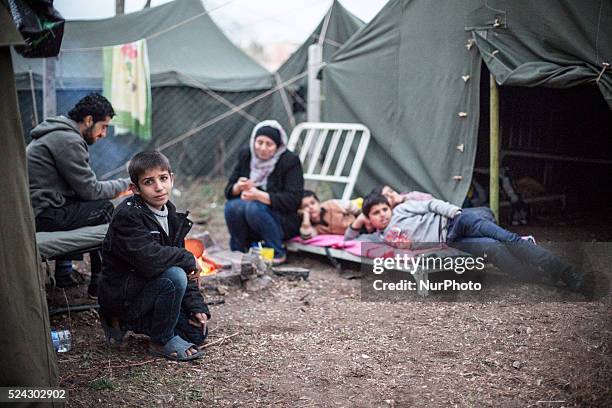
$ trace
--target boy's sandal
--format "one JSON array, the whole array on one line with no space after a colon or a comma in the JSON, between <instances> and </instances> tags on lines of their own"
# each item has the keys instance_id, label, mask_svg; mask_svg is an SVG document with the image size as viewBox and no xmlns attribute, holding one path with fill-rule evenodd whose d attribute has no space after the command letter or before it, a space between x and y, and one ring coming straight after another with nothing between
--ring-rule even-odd
<instances>
[{"instance_id":1,"label":"boy's sandal","mask_svg":"<svg viewBox=\"0 0 612 408\"><path fill-rule=\"evenodd\" d=\"M163 350L159 350L152 348L148 351L154 356L160 356L175 361L189 361L197 359L204 355L204 350L199 350L195 354L187 355L186 351L192 348L197 350L197 348L195 344L188 342L179 336L177 335L172 338L163 346ZM176 356L172 354L176 352Z\"/></svg>"}]
</instances>

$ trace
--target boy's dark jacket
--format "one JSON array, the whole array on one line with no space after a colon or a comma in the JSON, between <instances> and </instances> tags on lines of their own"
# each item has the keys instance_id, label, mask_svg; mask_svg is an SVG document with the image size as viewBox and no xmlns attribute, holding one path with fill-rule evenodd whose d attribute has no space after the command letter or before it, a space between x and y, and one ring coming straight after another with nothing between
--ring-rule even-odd
<instances>
[{"instance_id":1,"label":"boy's dark jacket","mask_svg":"<svg viewBox=\"0 0 612 408\"><path fill-rule=\"evenodd\" d=\"M167 202L170 237L167 235L140 196L136 194L126 199L116 208L103 244L102 254L103 264L99 290L99 303L105 312L121 316L131 300L139 293L147 282L155 278L172 266L179 266L187 272L196 270L195 257L184 248L184 239L191 228L192 224L185 213L177 213L173 203ZM189 313L204 313L210 318L209 310L200 293L197 285L193 280L189 280L181 306ZM131 281L129 287L133 293L128 293L128 276ZM141 283L134 286L134 281Z\"/></svg>"},{"instance_id":2,"label":"boy's dark jacket","mask_svg":"<svg viewBox=\"0 0 612 408\"><path fill-rule=\"evenodd\" d=\"M285 239L291 238L298 235L301 221L297 211L300 207L303 191L304 184L303 173L299 157L292 152L287 150L279 158L272 173L268 176L267 187L271 202L271 208L279 212L282 219L282 226ZM225 188L225 195L228 200L239 197L231 195L233 186L241 176L249 178L250 174L250 165L251 155L249 147L240 150L237 164L232 173Z\"/></svg>"}]
</instances>

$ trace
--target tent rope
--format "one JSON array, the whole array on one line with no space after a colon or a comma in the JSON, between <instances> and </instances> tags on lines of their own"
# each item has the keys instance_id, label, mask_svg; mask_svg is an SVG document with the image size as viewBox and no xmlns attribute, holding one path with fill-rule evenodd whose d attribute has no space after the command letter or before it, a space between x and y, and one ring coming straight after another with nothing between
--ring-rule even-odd
<instances>
[{"instance_id":1,"label":"tent rope","mask_svg":"<svg viewBox=\"0 0 612 408\"><path fill-rule=\"evenodd\" d=\"M159 151L164 150L192 136L202 130L224 119L266 97L300 79L306 76L308 72L305 71L267 91L238 105L231 109L186 132L174 139L156 148ZM124 164L102 175L99 179L106 179L123 171L126 165L130 161L126 161Z\"/></svg>"},{"instance_id":2,"label":"tent rope","mask_svg":"<svg viewBox=\"0 0 612 408\"><path fill-rule=\"evenodd\" d=\"M283 104L284 107L291 126L295 127L296 123L295 118L292 111L285 88L282 88L280 91L281 97ZM275 71L274 76L277 85L281 83L281 78L277 71L276 73Z\"/></svg>"},{"instance_id":3,"label":"tent rope","mask_svg":"<svg viewBox=\"0 0 612 408\"><path fill-rule=\"evenodd\" d=\"M604 62L602 63L603 67L596 80L596 82L599 82L605 71L610 67L610 63L606 62Z\"/></svg>"},{"instance_id":4,"label":"tent rope","mask_svg":"<svg viewBox=\"0 0 612 408\"><path fill-rule=\"evenodd\" d=\"M212 90L208 87L189 75L183 74L178 75L189 80L193 86L203 91L211 96L223 104L231 109L236 108L236 105ZM242 111L236 112L254 124L260 123L258 122L262 121L246 112Z\"/></svg>"},{"instance_id":5,"label":"tent rope","mask_svg":"<svg viewBox=\"0 0 612 408\"><path fill-rule=\"evenodd\" d=\"M324 20L323 24L322 29L319 36L318 43L319 46L322 46L325 40L331 16L332 8L330 8L326 14Z\"/></svg>"},{"instance_id":6,"label":"tent rope","mask_svg":"<svg viewBox=\"0 0 612 408\"><path fill-rule=\"evenodd\" d=\"M159 36L175 29L191 22L197 19L207 15L232 3L237 0L230 0L217 7L203 12L195 15L187 19L175 24L171 26L156 32L144 38L144 39L149 40L155 38ZM77 48L73 48L61 49L60 52L79 52L90 51L103 50L106 46L97 46L95 47Z\"/></svg>"},{"instance_id":7,"label":"tent rope","mask_svg":"<svg viewBox=\"0 0 612 408\"><path fill-rule=\"evenodd\" d=\"M324 38L319 35L313 35L313 40L319 41L322 37L323 38L323 42L330 45L338 48L342 46L343 44L336 41L328 38Z\"/></svg>"}]
</instances>

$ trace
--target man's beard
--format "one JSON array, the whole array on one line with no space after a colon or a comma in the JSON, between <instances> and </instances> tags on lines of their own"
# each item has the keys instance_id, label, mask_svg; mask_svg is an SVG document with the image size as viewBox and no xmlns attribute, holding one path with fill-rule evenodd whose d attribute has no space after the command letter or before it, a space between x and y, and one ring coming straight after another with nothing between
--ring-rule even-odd
<instances>
[{"instance_id":1,"label":"man's beard","mask_svg":"<svg viewBox=\"0 0 612 408\"><path fill-rule=\"evenodd\" d=\"M92 124L90 127L86 128L83 132L83 137L86 142L88 145L92 145L96 142L96 138L93 137L93 129L95 124Z\"/></svg>"}]
</instances>

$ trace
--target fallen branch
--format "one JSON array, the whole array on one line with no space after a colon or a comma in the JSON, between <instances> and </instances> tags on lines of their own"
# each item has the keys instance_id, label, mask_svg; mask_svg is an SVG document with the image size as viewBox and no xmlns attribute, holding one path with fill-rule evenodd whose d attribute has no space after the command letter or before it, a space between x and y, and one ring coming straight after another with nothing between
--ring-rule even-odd
<instances>
[{"instance_id":1,"label":"fallen branch","mask_svg":"<svg viewBox=\"0 0 612 408\"><path fill-rule=\"evenodd\" d=\"M214 345L216 345L223 342L228 339L233 337L239 334L239 332L237 332L235 333L230 335L214 341L209 343L204 344L204 345L199 347L199 349L202 349L210 347Z\"/></svg>"}]
</instances>

